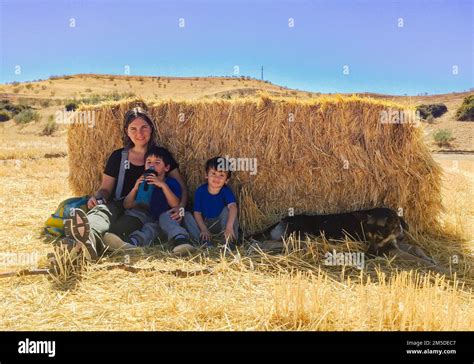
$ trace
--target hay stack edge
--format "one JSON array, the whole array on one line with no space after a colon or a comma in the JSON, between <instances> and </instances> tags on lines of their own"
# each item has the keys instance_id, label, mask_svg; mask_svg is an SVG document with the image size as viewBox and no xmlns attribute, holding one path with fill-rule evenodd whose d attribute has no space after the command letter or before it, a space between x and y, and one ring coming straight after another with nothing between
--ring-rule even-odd
<instances>
[{"instance_id":1,"label":"hay stack edge","mask_svg":"<svg viewBox=\"0 0 474 364\"><path fill-rule=\"evenodd\" d=\"M357 97L330 96L307 101L280 99L264 96L259 98L232 100L178 101L147 101L136 99L101 104L97 106L82 106L78 111L93 112L94 127L78 123L69 126L68 139L71 187L76 195L91 194L100 186L102 172L108 156L114 150L123 146L122 135L124 113L134 106L141 106L147 109L156 123L158 143L171 151L180 164L180 169L188 184L191 200L196 187L205 182L203 167L208 158L219 155L256 161L256 174L249 171L236 171L232 176L230 184L239 200L240 221L245 232L250 233L260 230L289 213L327 214L382 206L393 208L406 218L412 230L428 230L436 223L441 209L441 170L422 140L422 128L410 123L381 123L381 112L388 110L403 110L401 106L385 101Z\"/></svg>"}]
</instances>

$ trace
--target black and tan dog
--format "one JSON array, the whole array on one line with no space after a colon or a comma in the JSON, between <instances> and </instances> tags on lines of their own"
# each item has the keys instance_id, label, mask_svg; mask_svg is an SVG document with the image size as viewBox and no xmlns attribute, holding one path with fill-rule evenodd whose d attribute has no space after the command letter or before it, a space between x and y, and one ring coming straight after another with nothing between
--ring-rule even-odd
<instances>
[{"instance_id":1,"label":"black and tan dog","mask_svg":"<svg viewBox=\"0 0 474 364\"><path fill-rule=\"evenodd\" d=\"M264 250L282 250L284 246L282 240L294 232L302 237L306 234L317 236L323 235L326 239L339 240L347 238L368 243L367 254L374 256L396 256L405 260L416 262L440 272L446 273L445 269L441 267L431 258L426 255L420 248L408 243L405 232L408 232L408 224L394 211L387 208L374 208L374 209L344 213L325 215L298 215L285 217L278 223L270 227L263 232L252 236L251 240L260 248Z\"/></svg>"}]
</instances>

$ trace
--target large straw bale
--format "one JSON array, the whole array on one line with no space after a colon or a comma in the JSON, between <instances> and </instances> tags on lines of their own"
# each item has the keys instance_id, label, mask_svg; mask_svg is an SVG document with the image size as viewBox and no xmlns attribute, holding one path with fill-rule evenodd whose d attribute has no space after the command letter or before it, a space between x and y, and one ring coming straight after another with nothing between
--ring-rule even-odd
<instances>
[{"instance_id":1,"label":"large straw bale","mask_svg":"<svg viewBox=\"0 0 474 364\"><path fill-rule=\"evenodd\" d=\"M422 141L422 128L411 123L395 124L381 124L381 112L385 110L403 110L401 106L389 102L357 97L332 96L305 101L261 97L257 99L193 101L145 101L138 99L82 107L80 111L94 111L95 125L92 129L85 124L71 124L68 136L71 186L76 194L92 194L99 186L103 169L108 156L115 149L122 147L123 115L134 105L145 106L154 118L158 132L158 143L170 149L180 164L180 169L186 180L192 196L197 186L204 182L203 165L208 158L219 155L241 158L256 158L258 170L255 175L240 171L234 173L230 184L239 199L240 222L248 233L258 230L288 213L333 213L380 206L392 207L402 213L412 228L424 230L434 224L441 209L440 188L441 170Z\"/></svg>"}]
</instances>

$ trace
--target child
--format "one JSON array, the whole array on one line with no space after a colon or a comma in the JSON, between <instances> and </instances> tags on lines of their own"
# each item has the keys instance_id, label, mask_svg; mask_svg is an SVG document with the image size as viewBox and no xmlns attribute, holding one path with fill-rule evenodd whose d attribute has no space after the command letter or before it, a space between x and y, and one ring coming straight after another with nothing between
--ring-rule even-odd
<instances>
[{"instance_id":1,"label":"child","mask_svg":"<svg viewBox=\"0 0 474 364\"><path fill-rule=\"evenodd\" d=\"M192 238L203 243L208 246L212 246L211 241L211 233L218 234L223 233L226 240L235 241L238 239L238 233L237 206L236 199L232 191L227 185L231 176L231 172L225 159L221 157L216 157L207 161L205 167L207 183L200 186L195 193L193 215L187 211L184 217L184 223Z\"/></svg>"},{"instance_id":2,"label":"child","mask_svg":"<svg viewBox=\"0 0 474 364\"><path fill-rule=\"evenodd\" d=\"M165 148L153 147L145 154L145 170L154 169L155 174L146 173L139 178L130 192L123 201L123 205L126 210L123 217L111 226L109 233L105 234L103 238L106 245L113 249L134 248L138 246L148 246L157 238L160 228L172 243L174 253L179 254L190 252L193 248L189 241L189 235L179 223L172 219L168 211L173 208L178 206L181 198L181 188L179 184L174 178L166 177L173 159L171 155ZM143 180L148 184L148 188L154 187L148 206L136 201L138 191Z\"/></svg>"}]
</instances>

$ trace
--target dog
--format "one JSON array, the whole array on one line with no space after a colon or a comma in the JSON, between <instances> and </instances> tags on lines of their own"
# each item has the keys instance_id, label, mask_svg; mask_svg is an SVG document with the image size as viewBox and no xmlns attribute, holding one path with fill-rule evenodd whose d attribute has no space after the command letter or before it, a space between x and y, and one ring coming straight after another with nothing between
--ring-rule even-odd
<instances>
[{"instance_id":1,"label":"dog","mask_svg":"<svg viewBox=\"0 0 474 364\"><path fill-rule=\"evenodd\" d=\"M406 234L409 230L408 223L393 210L388 208L372 208L374 209L327 215L303 215L287 216L261 233L256 234L251 237L251 241L262 250L282 250L284 246L283 240L293 233L305 235L323 236L331 240L341 240L347 238L364 242L368 244L367 255L372 256L395 256L407 261L413 261L440 272L446 273L445 269L439 266L436 261L425 254L422 249L409 243Z\"/></svg>"}]
</instances>

